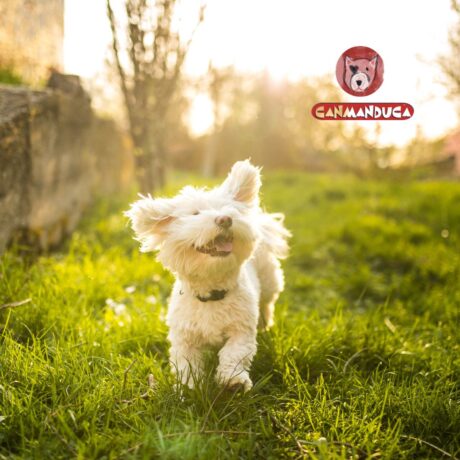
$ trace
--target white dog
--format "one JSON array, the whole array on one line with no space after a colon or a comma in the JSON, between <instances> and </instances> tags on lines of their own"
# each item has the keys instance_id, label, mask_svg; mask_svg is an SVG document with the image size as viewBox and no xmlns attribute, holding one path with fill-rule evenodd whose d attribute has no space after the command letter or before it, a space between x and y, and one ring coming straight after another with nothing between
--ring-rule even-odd
<instances>
[{"instance_id":1,"label":"white dog","mask_svg":"<svg viewBox=\"0 0 460 460\"><path fill-rule=\"evenodd\" d=\"M170 355L173 371L177 373L183 384L193 387L195 379L199 376L203 365L203 349L208 345L220 346L217 380L230 388L241 388L246 391L253 387L248 370L256 351L257 328L268 328L273 324L274 304L283 288L283 273L278 259L287 256L289 232L282 226L283 214L265 214L259 206L260 171L247 160L237 162L222 185L210 190L185 187L174 198L157 198L145 197L134 203L127 213L143 252L158 250L158 260L175 274L176 279L170 300L167 321L169 327Z\"/></svg>"}]
</instances>

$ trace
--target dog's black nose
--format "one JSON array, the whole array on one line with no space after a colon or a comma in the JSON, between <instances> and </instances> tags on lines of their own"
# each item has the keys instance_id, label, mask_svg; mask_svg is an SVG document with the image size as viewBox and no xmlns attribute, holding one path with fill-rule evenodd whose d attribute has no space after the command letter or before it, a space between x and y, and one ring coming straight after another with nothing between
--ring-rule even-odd
<instances>
[{"instance_id":1,"label":"dog's black nose","mask_svg":"<svg viewBox=\"0 0 460 460\"><path fill-rule=\"evenodd\" d=\"M361 86L362 82L361 80L357 80L356 82L358 86Z\"/></svg>"},{"instance_id":2,"label":"dog's black nose","mask_svg":"<svg viewBox=\"0 0 460 460\"><path fill-rule=\"evenodd\" d=\"M232 218L228 216L217 216L215 220L216 224L220 227L226 229L230 228L232 225Z\"/></svg>"}]
</instances>

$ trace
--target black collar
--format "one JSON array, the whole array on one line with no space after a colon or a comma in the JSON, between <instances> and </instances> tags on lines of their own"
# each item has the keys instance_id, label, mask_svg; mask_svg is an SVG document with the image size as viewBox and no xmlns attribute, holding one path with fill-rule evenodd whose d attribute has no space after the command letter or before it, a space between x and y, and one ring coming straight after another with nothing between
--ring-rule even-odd
<instances>
[{"instance_id":1,"label":"black collar","mask_svg":"<svg viewBox=\"0 0 460 460\"><path fill-rule=\"evenodd\" d=\"M209 294L207 296L203 297L199 295L196 295L196 298L202 302L215 301L223 300L229 290L211 290Z\"/></svg>"}]
</instances>

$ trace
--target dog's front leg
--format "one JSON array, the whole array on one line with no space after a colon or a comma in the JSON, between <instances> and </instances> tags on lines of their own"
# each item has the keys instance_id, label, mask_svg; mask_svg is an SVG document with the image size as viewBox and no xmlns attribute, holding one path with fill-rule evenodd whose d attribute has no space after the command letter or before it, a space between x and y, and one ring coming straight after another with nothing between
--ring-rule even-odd
<instances>
[{"instance_id":1,"label":"dog's front leg","mask_svg":"<svg viewBox=\"0 0 460 460\"><path fill-rule=\"evenodd\" d=\"M256 352L256 338L255 334L239 334L230 337L219 352L219 363L217 371L217 380L221 383L228 386L229 388L242 387L245 392L252 388L252 382L249 376L249 369L253 358Z\"/></svg>"},{"instance_id":2,"label":"dog's front leg","mask_svg":"<svg viewBox=\"0 0 460 460\"><path fill-rule=\"evenodd\" d=\"M201 348L192 342L191 341L176 339L170 336L171 345L170 352L170 357L172 370L178 377L182 384L186 385L190 388L193 388L195 382L202 372L203 361Z\"/></svg>"}]
</instances>

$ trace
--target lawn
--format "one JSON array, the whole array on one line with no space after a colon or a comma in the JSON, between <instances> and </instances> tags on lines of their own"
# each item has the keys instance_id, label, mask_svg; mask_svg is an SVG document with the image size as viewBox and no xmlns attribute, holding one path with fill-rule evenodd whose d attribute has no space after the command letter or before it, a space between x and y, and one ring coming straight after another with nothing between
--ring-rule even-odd
<instances>
[{"instance_id":1,"label":"lawn","mask_svg":"<svg viewBox=\"0 0 460 460\"><path fill-rule=\"evenodd\" d=\"M151 254L140 254L122 213L130 198L97 204L69 240L56 252L38 256L23 248L14 248L2 256L0 264L0 458L57 458L266 459L289 458L335 459L362 458L458 458L460 454L460 313L460 183L444 182L401 182L363 181L352 177L281 173L266 175L262 201L268 210L285 212L287 227L293 232L291 256L285 263L287 287L277 306L277 325L269 332L259 334L259 348L251 373L256 386L246 395L223 392L213 381L212 367L216 363L210 356L208 376L196 390L177 392L168 368L165 313L172 276L164 271Z\"/></svg>"}]
</instances>

